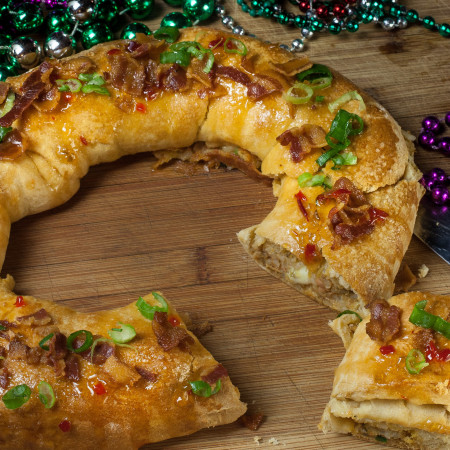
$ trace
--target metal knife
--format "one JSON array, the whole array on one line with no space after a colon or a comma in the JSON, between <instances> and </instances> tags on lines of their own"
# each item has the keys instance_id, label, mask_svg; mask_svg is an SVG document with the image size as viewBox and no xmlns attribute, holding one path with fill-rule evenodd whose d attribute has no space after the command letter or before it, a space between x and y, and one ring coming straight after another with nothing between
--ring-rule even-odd
<instances>
[{"instance_id":1,"label":"metal knife","mask_svg":"<svg viewBox=\"0 0 450 450\"><path fill-rule=\"evenodd\" d=\"M435 205L429 197L425 195L420 203L414 230L414 234L432 250L445 261L450 265L450 208L446 206L441 206Z\"/></svg>"}]
</instances>

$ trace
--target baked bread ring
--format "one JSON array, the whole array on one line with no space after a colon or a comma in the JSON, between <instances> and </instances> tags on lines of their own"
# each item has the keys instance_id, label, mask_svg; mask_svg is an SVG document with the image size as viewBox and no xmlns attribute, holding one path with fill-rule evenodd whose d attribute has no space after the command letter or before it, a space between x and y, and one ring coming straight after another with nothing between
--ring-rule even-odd
<instances>
[{"instance_id":1,"label":"baked bread ring","mask_svg":"<svg viewBox=\"0 0 450 450\"><path fill-rule=\"evenodd\" d=\"M246 249L262 267L320 302L339 310L352 309L364 313L364 305L374 299L390 297L393 289L393 281L409 242L422 188L418 182L420 175L412 160L412 147L390 115L372 99L339 74L328 70L325 85L317 86L317 77L296 86L296 75L315 68L306 57L296 58L276 46L214 30L195 28L182 30L175 47L153 37L139 36L137 40L106 43L62 61L47 61L29 73L8 80L2 87L4 105L0 125L9 130L0 145L0 262L4 260L11 223L23 217L52 208L65 202L78 190L80 181L91 165L115 160L124 155L152 150L162 164L174 158L193 161L220 162L242 169L255 178L273 183L278 202L275 208L261 224L241 232L239 238ZM167 431L157 437L163 439L191 432L198 428L233 420L244 410L232 385L227 383L222 405L230 404L224 410L213 400L207 407L210 419L185 423L165 424ZM109 327L122 313L131 314L127 308L86 316L45 303L65 334L74 330L69 320L84 328L88 317L93 328L97 328L105 317L111 317ZM124 438L124 445L133 446L156 439L148 423L156 417L143 411L133 420L140 432ZM99 420L98 431L86 430L86 444L106 439L109 416L105 413ZM7 280L2 315L11 314L11 282ZM299 187L298 177L307 174L323 180L317 185ZM43 441L66 442L51 429L43 426ZM111 415L128 430L125 414L112 408ZM35 383L42 378L44 368L22 368L34 373ZM330 148L339 159L319 164ZM342 133L341 141L331 134L333 127ZM13 93L14 99L10 110L4 111ZM6 412L13 422L17 416L14 412ZM338 122L338 115L347 117L344 124ZM31 306L44 304L29 298ZM99 331L103 337L108 330L102 327ZM304 100L302 89L310 96Z\"/></svg>"}]
</instances>

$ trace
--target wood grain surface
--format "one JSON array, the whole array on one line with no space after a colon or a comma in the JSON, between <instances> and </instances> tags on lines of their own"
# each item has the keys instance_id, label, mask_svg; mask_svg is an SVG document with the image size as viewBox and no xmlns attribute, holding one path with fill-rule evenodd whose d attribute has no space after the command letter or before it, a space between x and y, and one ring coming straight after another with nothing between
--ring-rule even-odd
<instances>
[{"instance_id":1,"label":"wood grain surface","mask_svg":"<svg viewBox=\"0 0 450 450\"><path fill-rule=\"evenodd\" d=\"M201 341L228 369L250 411L263 412L266 420L256 433L235 424L203 431L191 436L151 445L147 449L256 449L255 436L261 437L259 447L272 447L271 438L275 438L281 448L304 449L375 449L380 447L350 437L319 433L317 426L331 390L334 372L344 353L343 345L326 324L335 314L263 272L246 255L237 240L236 231L260 222L276 203L270 189L249 179L238 171L218 170L208 173L201 170L189 176L173 167L153 172L151 155L140 155L93 168L83 181L79 192L71 201L55 210L25 219L14 225L2 275L10 272L16 279L16 292L53 300L83 311L92 311L127 304L154 289L162 290L178 309L199 320L210 320L215 330ZM364 89L386 107L405 129L418 134L422 118L428 114L444 115L450 108L450 41L419 26L388 33L371 23L352 35L332 36L325 32L308 43L307 53L312 60L330 65ZM416 289L450 295L449 267L414 237L405 259L414 271L424 262L430 269L429 275L417 284ZM237 5L225 0L225 6L239 24L262 39L286 44L299 36L299 32L265 19L253 19L239 11ZM450 23L450 3L446 0L405 0L406 7L417 9L421 15L432 15L437 21ZM450 159L419 149L415 160L423 171L438 165L450 171ZM147 22L152 30L156 29L163 15L171 10L161 2L156 4L155 18ZM217 20L206 24L223 28Z\"/></svg>"}]
</instances>

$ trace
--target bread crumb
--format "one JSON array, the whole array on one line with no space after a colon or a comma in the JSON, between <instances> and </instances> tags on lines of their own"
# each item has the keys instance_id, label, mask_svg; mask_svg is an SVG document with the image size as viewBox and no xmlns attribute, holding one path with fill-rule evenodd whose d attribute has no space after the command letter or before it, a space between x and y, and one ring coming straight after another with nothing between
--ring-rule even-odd
<instances>
[{"instance_id":1,"label":"bread crumb","mask_svg":"<svg viewBox=\"0 0 450 450\"><path fill-rule=\"evenodd\" d=\"M268 442L270 442L268 443L275 446L280 444L279 443L278 440L274 437L273 437L271 438L270 438Z\"/></svg>"},{"instance_id":2,"label":"bread crumb","mask_svg":"<svg viewBox=\"0 0 450 450\"><path fill-rule=\"evenodd\" d=\"M253 438L256 445L258 446L260 445L260 441L263 439L259 436L256 436Z\"/></svg>"},{"instance_id":3,"label":"bread crumb","mask_svg":"<svg viewBox=\"0 0 450 450\"><path fill-rule=\"evenodd\" d=\"M448 387L450 380L448 379L443 382L438 382L435 387L435 389L438 394L443 396L448 395L449 391Z\"/></svg>"},{"instance_id":4,"label":"bread crumb","mask_svg":"<svg viewBox=\"0 0 450 450\"><path fill-rule=\"evenodd\" d=\"M418 270L418 278L424 278L428 275L429 271L429 268L424 264L422 264Z\"/></svg>"}]
</instances>

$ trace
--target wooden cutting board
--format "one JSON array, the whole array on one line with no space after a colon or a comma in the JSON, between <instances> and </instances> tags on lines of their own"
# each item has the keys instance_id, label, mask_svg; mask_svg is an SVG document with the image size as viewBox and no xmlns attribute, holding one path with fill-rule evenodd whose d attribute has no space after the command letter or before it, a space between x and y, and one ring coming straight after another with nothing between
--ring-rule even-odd
<instances>
[{"instance_id":1,"label":"wooden cutting board","mask_svg":"<svg viewBox=\"0 0 450 450\"><path fill-rule=\"evenodd\" d=\"M256 433L235 424L200 432L190 436L148 446L149 449L250 449L258 447L255 438L260 436L259 446L298 449L331 449L382 448L346 436L324 435L316 428L330 394L334 372L344 353L343 345L326 324L337 314L294 291L260 269L247 257L236 238L236 232L261 221L275 204L271 189L252 181L237 171L217 170L210 173L200 170L189 176L173 167L153 172L151 155L140 155L93 168L82 182L80 192L65 205L50 212L27 218L14 225L3 273L11 273L16 279L18 292L50 299L84 311L92 311L127 304L154 289L161 290L180 311L189 312L194 319L210 320L215 330L201 341L228 369L250 411L263 412L266 420ZM444 115L450 108L450 40L417 26L394 32L386 32L374 24L363 26L357 34L334 36L324 33L309 43L307 54L315 61L330 65L352 80L383 104L406 130L418 134L422 118L428 114ZM416 285L417 289L450 295L449 267L414 237L405 259L415 273L421 264L429 266L430 274ZM225 5L237 22L262 39L288 43L300 33L265 19L252 19L227 1ZM438 23L450 21L450 3L442 0L412 0L404 2L424 15L433 15ZM416 160L423 171L439 165L450 171L449 158L419 149ZM147 22L153 31L157 27L168 5L158 4L157 17ZM217 20L208 24L222 28Z\"/></svg>"}]
</instances>

